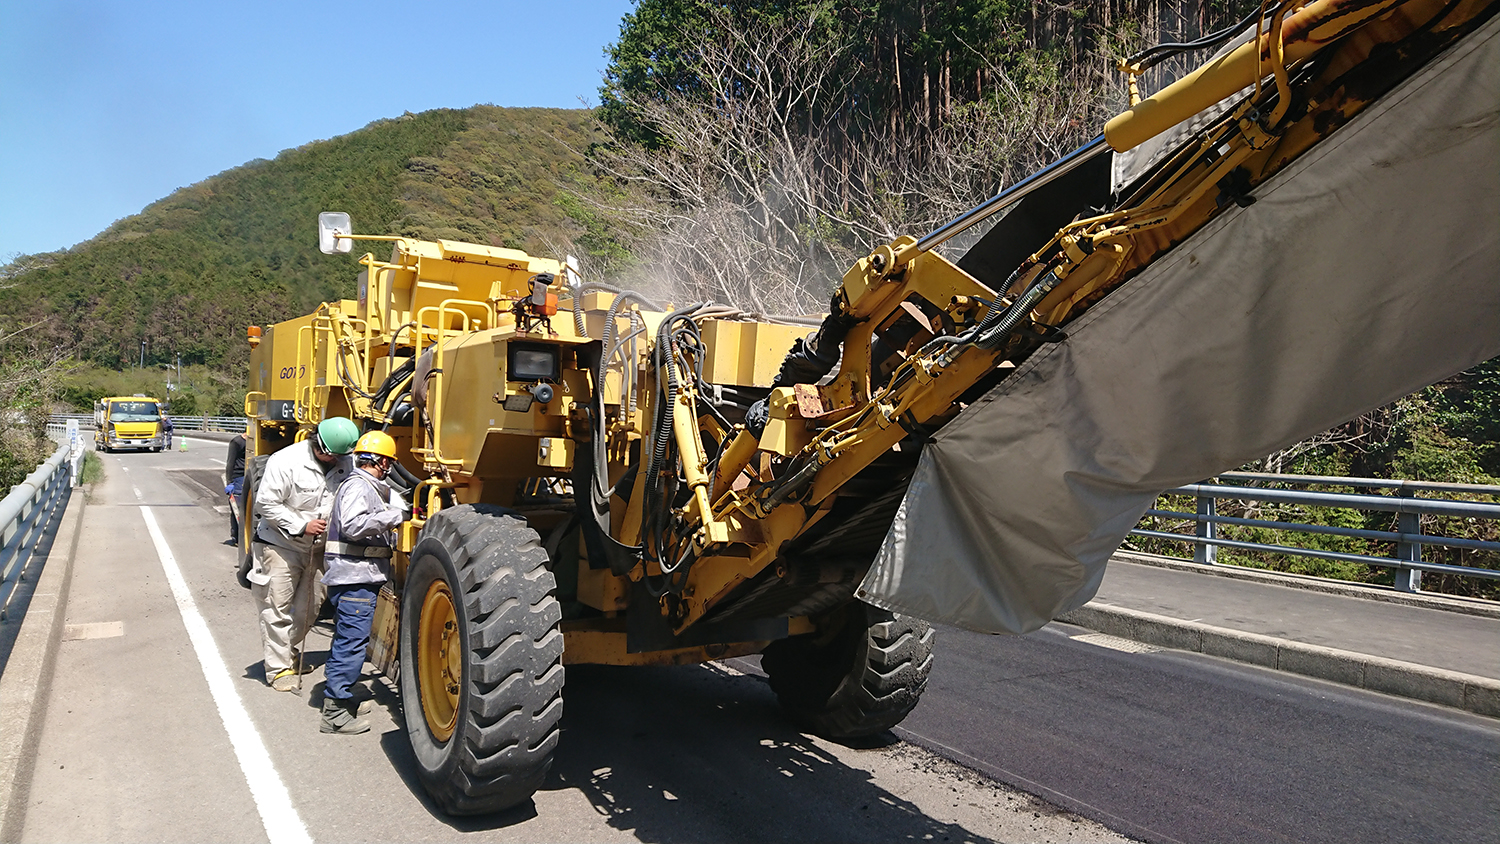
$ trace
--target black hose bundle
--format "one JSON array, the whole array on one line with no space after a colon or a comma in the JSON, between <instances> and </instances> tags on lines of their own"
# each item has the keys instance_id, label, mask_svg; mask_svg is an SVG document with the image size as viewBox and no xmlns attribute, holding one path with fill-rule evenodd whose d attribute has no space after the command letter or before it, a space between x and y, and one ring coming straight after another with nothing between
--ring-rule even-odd
<instances>
[{"instance_id":1,"label":"black hose bundle","mask_svg":"<svg viewBox=\"0 0 1500 844\"><path fill-rule=\"evenodd\" d=\"M1250 26L1252 22L1259 20L1268 9L1258 8L1233 24L1189 42L1165 42L1146 49L1127 58L1124 63L1138 67L1142 71L1150 68L1175 55L1219 46Z\"/></svg>"},{"instance_id":2,"label":"black hose bundle","mask_svg":"<svg viewBox=\"0 0 1500 844\"><path fill-rule=\"evenodd\" d=\"M670 313L660 324L650 362L656 373L657 388L648 443L642 453L648 457L643 487L643 549L646 559L657 562L666 574L671 575L682 564L676 545L668 547L669 522L680 486L679 459L673 428L675 408L685 377L690 377L701 392L704 385L700 374L704 352L700 330L693 316L706 302ZM680 372L679 359L691 356L692 372Z\"/></svg>"},{"instance_id":3,"label":"black hose bundle","mask_svg":"<svg viewBox=\"0 0 1500 844\"><path fill-rule=\"evenodd\" d=\"M835 296L830 307L830 312L816 331L795 341L785 357L772 383L772 388L802 384L816 383L829 373L841 358L842 345L849 331L858 321L847 313L841 298ZM746 426L757 438L761 436L769 419L767 399L762 399L751 406L746 414Z\"/></svg>"}]
</instances>

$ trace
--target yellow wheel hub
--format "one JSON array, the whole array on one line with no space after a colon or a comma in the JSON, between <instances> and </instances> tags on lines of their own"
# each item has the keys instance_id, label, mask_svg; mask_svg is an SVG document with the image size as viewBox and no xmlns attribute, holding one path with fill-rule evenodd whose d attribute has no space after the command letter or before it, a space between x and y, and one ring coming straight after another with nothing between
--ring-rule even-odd
<instances>
[{"instance_id":1,"label":"yellow wheel hub","mask_svg":"<svg viewBox=\"0 0 1500 844\"><path fill-rule=\"evenodd\" d=\"M460 689L463 678L463 656L456 612L451 589L445 581L438 580L429 585L420 610L417 641L417 683L420 691L421 707L431 733L438 742L446 742L451 738L456 724Z\"/></svg>"}]
</instances>

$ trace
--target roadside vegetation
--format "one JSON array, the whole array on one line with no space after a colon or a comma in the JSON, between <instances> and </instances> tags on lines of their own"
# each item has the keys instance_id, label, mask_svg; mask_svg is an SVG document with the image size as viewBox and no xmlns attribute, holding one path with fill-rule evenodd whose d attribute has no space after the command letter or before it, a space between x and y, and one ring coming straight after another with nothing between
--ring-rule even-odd
<instances>
[{"instance_id":1,"label":"roadside vegetation","mask_svg":"<svg viewBox=\"0 0 1500 844\"><path fill-rule=\"evenodd\" d=\"M623 229L636 264L636 284L685 300L715 298L762 311L820 311L846 267L877 245L934 228L1081 144L1127 100L1114 63L1137 46L1161 37L1190 38L1233 20L1252 4L1229 2L1158 3L1116 1L1088 4L962 0L950 3L842 2L701 2L697 0L640 0L611 49L598 113L608 137L589 157L614 191L586 198Z\"/></svg>"},{"instance_id":2,"label":"roadside vegetation","mask_svg":"<svg viewBox=\"0 0 1500 844\"><path fill-rule=\"evenodd\" d=\"M59 400L60 377L72 365L64 352L39 340L33 331L37 326L0 316L0 497L28 475L55 450L55 444L45 436L46 420Z\"/></svg>"},{"instance_id":3,"label":"roadside vegetation","mask_svg":"<svg viewBox=\"0 0 1500 844\"><path fill-rule=\"evenodd\" d=\"M86 451L80 478L81 485L88 487L102 480L104 476L104 468L102 459L93 451Z\"/></svg>"},{"instance_id":4,"label":"roadside vegetation","mask_svg":"<svg viewBox=\"0 0 1500 844\"><path fill-rule=\"evenodd\" d=\"M1495 359L1247 466L1242 470L1269 473L1413 480L1500 486L1500 359ZM1301 505L1220 501L1216 512L1223 516L1396 532L1397 515ZM1393 569L1344 561L1220 548L1217 560L1224 563L1368 583L1392 584ZM1219 525L1220 538L1372 556L1394 556L1394 543L1347 537L1297 533L1261 527ZM1470 518L1422 516L1421 529L1425 535L1500 542L1500 522ZM1426 572L1421 578L1424 590L1500 600L1500 581ZM1423 546L1424 561L1500 570L1500 552ZM1191 544L1151 538L1130 538L1127 548L1191 559ZM1142 528L1193 535L1196 524L1190 520L1146 517ZM1422 494L1418 496L1500 504L1500 496L1474 493ZM1192 513L1196 503L1188 496L1163 496L1156 508ZM1320 484L1317 491L1367 493L1371 490ZM1293 488L1286 484L1263 482L1255 486Z\"/></svg>"},{"instance_id":5,"label":"roadside vegetation","mask_svg":"<svg viewBox=\"0 0 1500 844\"><path fill-rule=\"evenodd\" d=\"M60 400L76 412L88 412L97 399L104 396L128 396L140 394L168 401L171 416L242 416L245 391L245 376L238 372L228 372L202 365L184 366L180 371L167 365L144 369L137 367L117 370L90 363L79 363L61 376L58 391Z\"/></svg>"}]
</instances>

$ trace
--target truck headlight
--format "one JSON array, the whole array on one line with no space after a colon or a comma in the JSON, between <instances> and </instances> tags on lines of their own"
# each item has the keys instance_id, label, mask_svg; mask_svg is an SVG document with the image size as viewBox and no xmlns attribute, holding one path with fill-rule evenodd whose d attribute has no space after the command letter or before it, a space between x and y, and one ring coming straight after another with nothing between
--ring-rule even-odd
<instances>
[{"instance_id":1,"label":"truck headlight","mask_svg":"<svg viewBox=\"0 0 1500 844\"><path fill-rule=\"evenodd\" d=\"M507 380L515 381L539 381L544 380L555 381L559 376L559 348L553 345L512 343L508 347Z\"/></svg>"}]
</instances>

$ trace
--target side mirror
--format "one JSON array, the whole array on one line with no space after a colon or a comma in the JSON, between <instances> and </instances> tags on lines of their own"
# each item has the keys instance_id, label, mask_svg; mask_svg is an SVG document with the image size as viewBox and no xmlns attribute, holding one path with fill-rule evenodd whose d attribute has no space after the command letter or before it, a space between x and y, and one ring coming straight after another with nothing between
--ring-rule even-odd
<instances>
[{"instance_id":1,"label":"side mirror","mask_svg":"<svg viewBox=\"0 0 1500 844\"><path fill-rule=\"evenodd\" d=\"M346 236L353 233L349 214L341 212L321 212L318 219L319 249L325 254L342 254L351 252L354 240Z\"/></svg>"}]
</instances>

